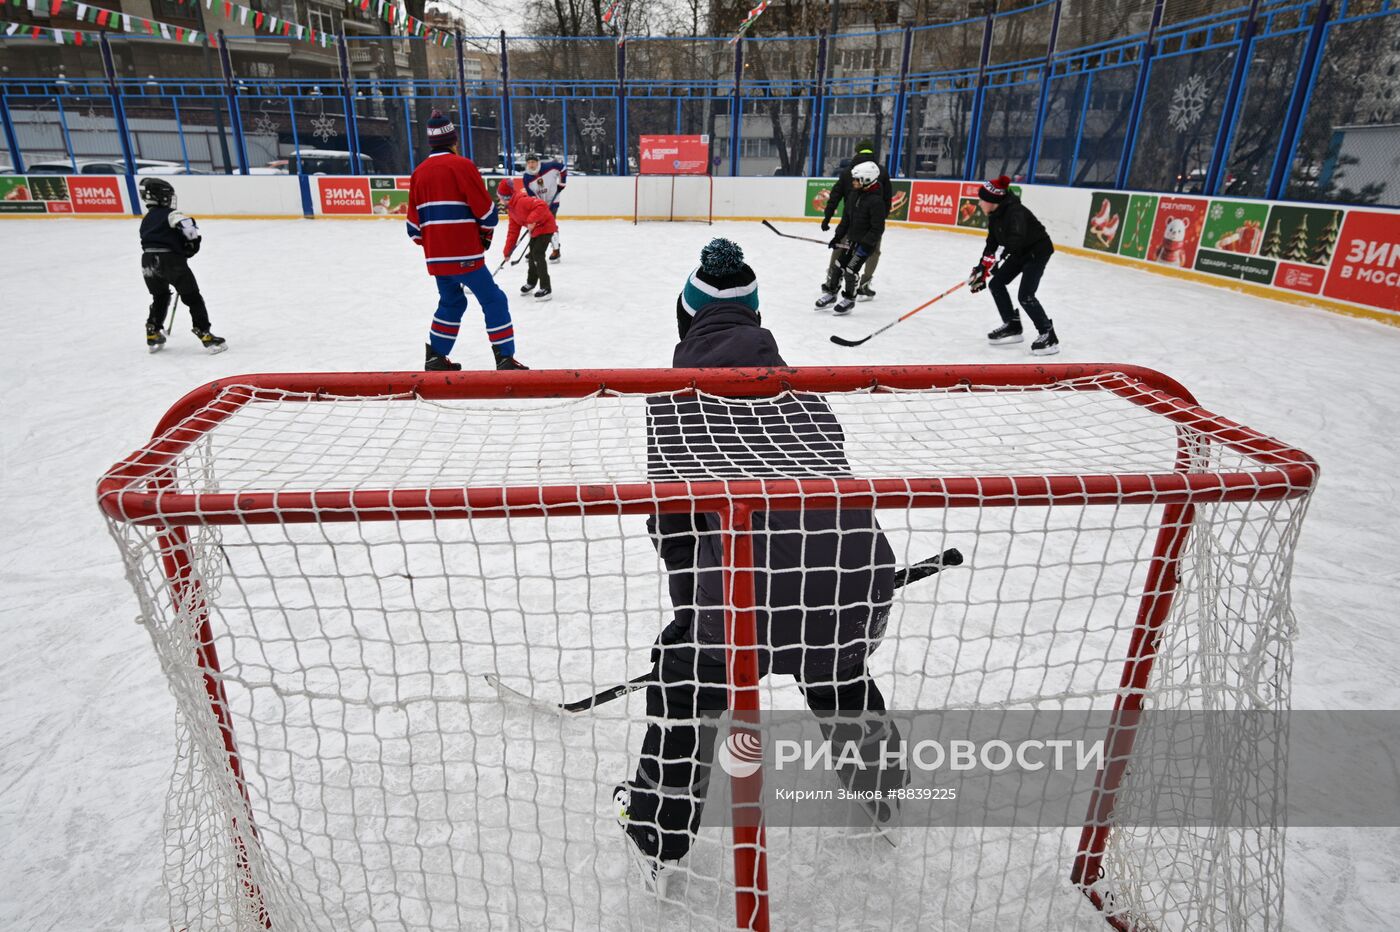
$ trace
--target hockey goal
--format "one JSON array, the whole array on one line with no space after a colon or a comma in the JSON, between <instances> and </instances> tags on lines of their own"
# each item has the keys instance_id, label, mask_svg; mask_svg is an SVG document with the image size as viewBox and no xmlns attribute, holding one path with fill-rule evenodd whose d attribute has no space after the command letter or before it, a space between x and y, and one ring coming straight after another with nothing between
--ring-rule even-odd
<instances>
[{"instance_id":1,"label":"hockey goal","mask_svg":"<svg viewBox=\"0 0 1400 932\"><path fill-rule=\"evenodd\" d=\"M634 225L644 221L702 221L708 224L713 224L713 176L709 174L674 174L640 173L634 176Z\"/></svg>"},{"instance_id":2,"label":"hockey goal","mask_svg":"<svg viewBox=\"0 0 1400 932\"><path fill-rule=\"evenodd\" d=\"M175 929L715 928L795 928L982 929L1259 930L1281 927L1283 840L1277 810L1283 751L1261 762L1236 714L1287 710L1293 624L1288 587L1293 547L1318 469L1306 454L1200 408L1171 378L1130 365L265 375L211 382L171 408L148 444L111 468L97 490L176 701L178 748L166 815L165 882ZM706 821L660 901L631 872L610 794L633 769L647 713L639 694L570 715L556 706L642 675L671 599L643 518L657 512L718 514L723 529L730 708L753 723L761 710L805 709L791 678L757 675L765 583L752 568L769 512L874 507L901 567L956 545L965 564L897 590L870 669L892 710L1092 712L1104 716L1107 756L1067 817L1034 823L903 824L892 838L843 827L781 824L782 805L765 793L764 771L732 778L734 800L762 799L761 818ZM815 397L841 425L828 470L782 472L755 454L755 439L783 418L805 418ZM657 401L691 404L716 437L708 473L658 480L651 420ZM1172 758L1174 712L1224 713L1190 756ZM1190 813L1238 806L1242 794L1263 816L1203 825Z\"/></svg>"}]
</instances>

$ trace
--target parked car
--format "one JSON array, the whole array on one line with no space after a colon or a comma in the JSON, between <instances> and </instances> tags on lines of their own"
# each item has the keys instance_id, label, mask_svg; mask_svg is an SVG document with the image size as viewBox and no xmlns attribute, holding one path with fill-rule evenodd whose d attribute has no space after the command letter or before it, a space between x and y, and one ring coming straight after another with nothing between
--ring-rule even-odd
<instances>
[{"instance_id":1,"label":"parked car","mask_svg":"<svg viewBox=\"0 0 1400 932\"><path fill-rule=\"evenodd\" d=\"M104 175L123 174L127 171L124 159L76 159L76 173L73 160L63 159L37 162L27 166L26 174L97 174ZM175 173L184 171L183 163L139 158L134 160L138 173L158 173L144 171L148 169L159 169L161 173Z\"/></svg>"},{"instance_id":2,"label":"parked car","mask_svg":"<svg viewBox=\"0 0 1400 932\"><path fill-rule=\"evenodd\" d=\"M287 172L291 174L326 175L341 175L354 174L351 159L351 152L340 150L301 149L291 153L287 160ZM361 174L373 174L375 170L374 160L371 156L361 154L359 158Z\"/></svg>"}]
</instances>

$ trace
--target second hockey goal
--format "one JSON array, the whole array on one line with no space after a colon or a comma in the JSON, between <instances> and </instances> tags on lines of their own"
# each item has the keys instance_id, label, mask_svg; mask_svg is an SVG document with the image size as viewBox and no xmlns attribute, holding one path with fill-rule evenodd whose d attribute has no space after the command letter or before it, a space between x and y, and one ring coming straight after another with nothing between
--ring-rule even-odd
<instances>
[{"instance_id":1,"label":"second hockey goal","mask_svg":"<svg viewBox=\"0 0 1400 932\"><path fill-rule=\"evenodd\" d=\"M1288 709L1293 624L1288 587L1294 544L1318 471L1306 454L1203 409L1171 378L1131 366L930 367L926 368L255 375L208 384L171 408L151 440L104 475L97 492L176 702L178 744L166 815L165 879L174 929L776 928L1258 930L1281 927L1283 839L1274 800L1284 760L1244 754L1248 727L1226 714L1181 758L1156 713L1275 713ZM934 712L1102 714L1106 754L1067 817L1035 824L984 821L903 825L895 838L833 825L784 825L761 771L725 778L715 767L709 793L762 801L749 817L705 822L660 900L631 873L611 794L635 767L648 711L639 693L572 715L557 706L644 675L674 597L644 522L655 513L719 516L729 704L741 716L806 707L791 677L758 676L770 606L756 557L773 545L765 515L873 508L900 568L956 545L964 565L895 591L868 665L891 709ZM658 405L709 439L676 448L657 444ZM777 441L816 413L826 428L817 446ZM1263 817L1202 823L1194 817L1244 800Z\"/></svg>"},{"instance_id":2,"label":"second hockey goal","mask_svg":"<svg viewBox=\"0 0 1400 932\"><path fill-rule=\"evenodd\" d=\"M714 177L709 174L672 174L642 173L634 176L634 225L646 221L692 221L713 224Z\"/></svg>"}]
</instances>

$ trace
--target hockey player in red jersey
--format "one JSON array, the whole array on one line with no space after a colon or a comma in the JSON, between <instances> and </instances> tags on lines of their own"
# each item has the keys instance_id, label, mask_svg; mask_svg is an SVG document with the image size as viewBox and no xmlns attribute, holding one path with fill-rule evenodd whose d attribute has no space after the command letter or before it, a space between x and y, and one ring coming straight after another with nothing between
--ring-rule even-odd
<instances>
[{"instance_id":1,"label":"hockey player in red jersey","mask_svg":"<svg viewBox=\"0 0 1400 932\"><path fill-rule=\"evenodd\" d=\"M502 179L497 190L500 201L507 209L509 224L504 255L512 255L522 228L528 232L530 238L527 257L527 282L520 290L521 295L528 295L533 291L536 300L548 300L552 293L547 254L552 237L559 230L553 214L544 201L528 193L528 189L518 191L512 179Z\"/></svg>"},{"instance_id":2,"label":"hockey player in red jersey","mask_svg":"<svg viewBox=\"0 0 1400 932\"><path fill-rule=\"evenodd\" d=\"M407 218L407 234L424 249L429 274L435 277L440 297L426 349L426 370L460 371L461 365L448 359L457 337L468 302L465 292L468 288L481 304L486 328L498 369L527 369L515 359L513 328L507 297L496 284L484 261L497 220L496 208L474 163L457 154L457 127L439 111L433 112L426 126L431 154L415 169L411 178Z\"/></svg>"}]
</instances>

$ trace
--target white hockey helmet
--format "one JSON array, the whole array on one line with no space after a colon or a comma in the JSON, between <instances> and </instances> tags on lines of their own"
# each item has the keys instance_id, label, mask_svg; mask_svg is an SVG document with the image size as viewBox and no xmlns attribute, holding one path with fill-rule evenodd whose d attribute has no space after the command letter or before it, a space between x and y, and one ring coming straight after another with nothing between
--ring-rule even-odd
<instances>
[{"instance_id":1,"label":"white hockey helmet","mask_svg":"<svg viewBox=\"0 0 1400 932\"><path fill-rule=\"evenodd\" d=\"M854 182L866 187L878 182L880 175L879 165L872 161L866 161L853 166L851 170L851 175Z\"/></svg>"}]
</instances>

